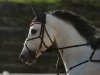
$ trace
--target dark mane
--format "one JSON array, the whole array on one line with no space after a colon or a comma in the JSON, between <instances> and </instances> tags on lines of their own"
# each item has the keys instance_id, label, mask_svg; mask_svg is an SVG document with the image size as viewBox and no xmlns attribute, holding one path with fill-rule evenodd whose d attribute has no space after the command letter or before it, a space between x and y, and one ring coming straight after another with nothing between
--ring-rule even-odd
<instances>
[{"instance_id":1,"label":"dark mane","mask_svg":"<svg viewBox=\"0 0 100 75\"><path fill-rule=\"evenodd\" d=\"M96 30L94 26L90 25L90 23L83 17L77 14L73 13L69 11L66 11L58 10L51 13L51 14L67 22L67 21L71 21L69 22L73 23L74 26L78 31L88 42L88 43L92 44L96 42L97 40L96 36L95 38L96 32Z\"/></svg>"}]
</instances>

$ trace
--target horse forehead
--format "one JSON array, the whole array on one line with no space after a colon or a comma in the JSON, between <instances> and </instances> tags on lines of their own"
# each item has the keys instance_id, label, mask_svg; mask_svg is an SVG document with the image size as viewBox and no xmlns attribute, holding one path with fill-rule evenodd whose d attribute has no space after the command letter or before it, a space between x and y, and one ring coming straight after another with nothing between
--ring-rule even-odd
<instances>
[{"instance_id":1,"label":"horse forehead","mask_svg":"<svg viewBox=\"0 0 100 75\"><path fill-rule=\"evenodd\" d=\"M30 30L33 29L39 29L41 26L41 24L35 24L31 26L30 25Z\"/></svg>"}]
</instances>

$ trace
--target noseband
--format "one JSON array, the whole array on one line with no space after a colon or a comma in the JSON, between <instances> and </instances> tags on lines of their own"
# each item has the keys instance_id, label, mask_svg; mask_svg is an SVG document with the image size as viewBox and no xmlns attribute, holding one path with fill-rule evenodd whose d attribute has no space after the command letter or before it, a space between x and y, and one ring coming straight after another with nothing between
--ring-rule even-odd
<instances>
[{"instance_id":1,"label":"noseband","mask_svg":"<svg viewBox=\"0 0 100 75\"><path fill-rule=\"evenodd\" d=\"M40 51L42 47L43 44L48 50L49 47L45 44L44 39L44 33L46 33L48 37L52 44L54 43L51 38L45 26L45 24L43 24L40 22L33 22L31 25L31 26L35 24L40 24L41 26L41 28L39 36L32 38L31 38L26 41L29 41L34 40L39 38L41 40L40 43L39 47L39 51L43 53L45 51ZM96 49L94 47L94 49L91 55L90 54L90 58L87 60L77 64L69 68L69 71L68 69L67 73L71 70L83 64L91 61L92 62L100 62L100 60L94 60L92 59L94 54L95 54ZM88 43L84 44L82 44L69 46L58 48L53 48L57 50L62 50L63 51L65 49L77 47L89 45L92 45ZM60 59L59 61L59 55L58 57L57 64L56 65L57 71L57 75L59 75L59 66L58 68L59 63ZM30 49L29 48L26 43L25 45L30 54L32 55L32 50Z\"/></svg>"}]
</instances>

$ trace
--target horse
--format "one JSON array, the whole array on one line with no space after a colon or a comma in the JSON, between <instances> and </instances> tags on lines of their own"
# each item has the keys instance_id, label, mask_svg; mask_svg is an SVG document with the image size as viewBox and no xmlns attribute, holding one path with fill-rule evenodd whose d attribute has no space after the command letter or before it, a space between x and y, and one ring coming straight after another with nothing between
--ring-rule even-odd
<instances>
[{"instance_id":1,"label":"horse","mask_svg":"<svg viewBox=\"0 0 100 75\"><path fill-rule=\"evenodd\" d=\"M58 51L60 55L64 65L66 71L66 75L99 75L100 73L100 36L98 35L95 27L89 23L87 19L85 18L84 17L72 12L63 10L58 10L46 13L45 12L41 13L35 10L35 14L36 16L34 20L33 19L30 25L28 36L25 41L23 49L19 57L23 61L27 64L29 65L33 63L35 63L36 59L37 59L44 53L48 50L48 48L53 46L54 45L55 45L54 49Z\"/></svg>"}]
</instances>

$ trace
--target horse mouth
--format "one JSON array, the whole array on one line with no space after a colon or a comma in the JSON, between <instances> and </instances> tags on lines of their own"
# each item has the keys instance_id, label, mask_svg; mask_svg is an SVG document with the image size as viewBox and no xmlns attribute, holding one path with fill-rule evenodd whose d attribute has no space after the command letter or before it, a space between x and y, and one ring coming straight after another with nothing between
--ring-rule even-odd
<instances>
[{"instance_id":1,"label":"horse mouth","mask_svg":"<svg viewBox=\"0 0 100 75\"><path fill-rule=\"evenodd\" d=\"M34 64L36 61L37 60L33 57L29 57L28 59L22 59L20 58L21 61L28 65Z\"/></svg>"},{"instance_id":2,"label":"horse mouth","mask_svg":"<svg viewBox=\"0 0 100 75\"><path fill-rule=\"evenodd\" d=\"M36 60L36 57L32 55L30 55L27 57L26 58L22 55L20 55L19 58L20 60L28 65L34 64Z\"/></svg>"},{"instance_id":3,"label":"horse mouth","mask_svg":"<svg viewBox=\"0 0 100 75\"><path fill-rule=\"evenodd\" d=\"M36 62L36 58L37 60L42 53L40 52L29 52L29 55L21 55L19 56L20 60L28 65L31 65L35 63ZM26 58L26 56L27 56L27 57Z\"/></svg>"},{"instance_id":4,"label":"horse mouth","mask_svg":"<svg viewBox=\"0 0 100 75\"><path fill-rule=\"evenodd\" d=\"M27 59L25 63L29 65L34 64L36 62L36 58L32 57L29 57L28 60Z\"/></svg>"}]
</instances>

